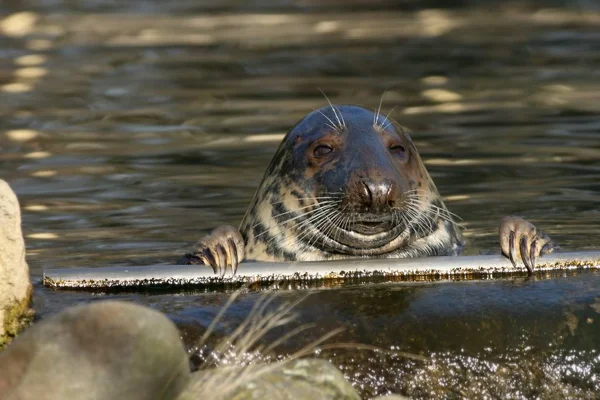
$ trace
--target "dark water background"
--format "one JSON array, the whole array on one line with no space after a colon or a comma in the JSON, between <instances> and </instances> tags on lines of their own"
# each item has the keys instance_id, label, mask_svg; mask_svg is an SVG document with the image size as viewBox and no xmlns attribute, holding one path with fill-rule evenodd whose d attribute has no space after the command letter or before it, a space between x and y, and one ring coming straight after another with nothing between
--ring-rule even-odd
<instances>
[{"instance_id":1,"label":"dark water background","mask_svg":"<svg viewBox=\"0 0 600 400\"><path fill-rule=\"evenodd\" d=\"M523 215L540 226L566 250L599 248L600 148L600 7L597 2L387 1L93 1L2 1L1 5L0 74L0 176L11 184L21 201L31 274L38 280L43 268L149 264L174 260L197 239L220 224L238 224L282 135L306 113L325 104L318 86L335 102L375 107L386 88L383 110L414 131L413 138L450 210L462 216L469 254L495 251L498 219L507 214ZM293 350L340 325L346 330L333 341L363 343L427 356L427 364L371 351L328 350L319 354L334 361L365 396L393 391L419 398L437 397L462 398L594 398L600 389L600 274L591 272L534 279L394 285L355 285L333 290L315 290L297 309L299 320L267 337L271 339L299 324L318 320L318 327L280 348L279 355ZM111 297L131 300L165 311L179 326L190 349L230 294L226 293L153 293L113 295L55 292L37 288L35 302L41 319L69 305ZM218 333L223 336L242 320L261 293L248 293L232 307ZM305 293L285 292L274 303L294 299Z\"/></svg>"}]
</instances>

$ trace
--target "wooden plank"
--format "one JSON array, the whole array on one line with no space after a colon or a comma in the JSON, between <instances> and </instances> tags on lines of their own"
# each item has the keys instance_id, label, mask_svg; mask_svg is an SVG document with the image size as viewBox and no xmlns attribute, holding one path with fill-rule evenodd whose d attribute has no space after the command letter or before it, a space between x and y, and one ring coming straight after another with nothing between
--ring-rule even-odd
<instances>
[{"instance_id":1,"label":"wooden plank","mask_svg":"<svg viewBox=\"0 0 600 400\"><path fill-rule=\"evenodd\" d=\"M227 274L222 278L214 274L211 268L203 266L161 265L55 269L45 269L43 281L44 285L53 288L84 289L113 289L117 288L139 289L151 287L212 287L247 284L254 281L256 284L300 287L320 282L369 281L411 281L434 280L487 279L513 275L526 275L525 267L514 268L508 259L500 255L479 256L433 257L410 259L361 259L314 262L245 262L241 264L236 275ZM600 251L551 253L537 260L536 274L551 271L560 271L580 269L600 268Z\"/></svg>"}]
</instances>

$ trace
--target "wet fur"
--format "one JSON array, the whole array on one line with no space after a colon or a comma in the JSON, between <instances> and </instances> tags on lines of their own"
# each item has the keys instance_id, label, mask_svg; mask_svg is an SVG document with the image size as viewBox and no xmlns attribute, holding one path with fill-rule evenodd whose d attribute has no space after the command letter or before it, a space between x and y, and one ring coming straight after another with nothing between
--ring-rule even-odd
<instances>
[{"instance_id":1,"label":"wet fur","mask_svg":"<svg viewBox=\"0 0 600 400\"><path fill-rule=\"evenodd\" d=\"M457 255L463 247L463 239L450 213L444 204L415 147L406 130L393 121L382 117L377 113L355 106L332 106L315 111L304 118L286 135L272 160L239 228L244 241L247 259L267 261L309 261L363 257L404 258L440 255ZM294 158L294 151L310 134L324 130L338 130L341 135L345 129L363 129L366 135L381 129L393 130L400 136L411 158L406 171L402 171L406 187L402 199L402 208L390 210L393 221L398 221L398 234L386 244L375 249L356 249L336 243L336 226L349 225L349 217L345 218L339 205L348 194L340 192L319 194L313 179L316 173L323 173L317 168L337 168L336 164L327 166L301 165Z\"/></svg>"}]
</instances>

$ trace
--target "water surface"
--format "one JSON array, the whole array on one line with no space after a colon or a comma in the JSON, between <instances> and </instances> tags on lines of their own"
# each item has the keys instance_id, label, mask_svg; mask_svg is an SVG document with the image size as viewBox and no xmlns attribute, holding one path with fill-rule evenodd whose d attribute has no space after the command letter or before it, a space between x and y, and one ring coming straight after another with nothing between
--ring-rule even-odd
<instances>
[{"instance_id":1,"label":"water surface","mask_svg":"<svg viewBox=\"0 0 600 400\"><path fill-rule=\"evenodd\" d=\"M522 215L539 225L565 249L598 249L600 183L600 55L600 13L582 2L571 8L549 9L512 5L440 7L450 3L375 3L253 2L241 7L235 2L222 2L220 8L204 2L90 2L6 2L0 40L0 173L19 195L32 275L39 279L43 268L145 264L172 261L199 238L220 224L238 224L283 134L305 114L326 104L319 87L334 101L376 108L384 91L383 110L413 131L413 138L450 210L463 217L468 254L496 251L497 221L506 214ZM598 274L594 272L543 279L452 283L350 286L334 290L317 290L298 307L298 324L318 320L319 326L302 340L345 326L337 341L362 343L425 355L431 362L424 365L390 354L331 350L322 354L335 362L364 395L394 391L425 398L437 395L472 398L485 393L498 398L592 396L599 389ZM37 287L36 305L42 318L70 305L110 297L132 300L164 311L178 324L190 349L229 295L209 293L153 293L112 295L54 292ZM232 308L223 335L247 314L259 293L249 293ZM279 354L293 351L300 341L286 344ZM279 301L303 294L286 292ZM13 14L27 6L33 14Z\"/></svg>"}]
</instances>

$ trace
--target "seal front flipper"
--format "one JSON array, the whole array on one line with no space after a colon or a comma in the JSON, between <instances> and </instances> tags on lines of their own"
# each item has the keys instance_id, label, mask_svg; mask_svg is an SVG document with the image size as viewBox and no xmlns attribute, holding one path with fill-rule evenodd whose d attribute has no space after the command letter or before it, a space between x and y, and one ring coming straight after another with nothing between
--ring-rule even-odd
<instances>
[{"instance_id":1,"label":"seal front flipper","mask_svg":"<svg viewBox=\"0 0 600 400\"><path fill-rule=\"evenodd\" d=\"M500 243L503 254L509 258L515 267L518 259L522 260L530 275L532 274L535 267L536 257L549 253L558 247L550 238L550 237L529 222L520 217L514 216L509 216L501 219L499 230Z\"/></svg>"},{"instance_id":2,"label":"seal front flipper","mask_svg":"<svg viewBox=\"0 0 600 400\"><path fill-rule=\"evenodd\" d=\"M190 265L195 264L210 265L216 273L223 277L228 267L235 274L239 264L245 257L244 241L238 229L228 225L224 225L217 228L208 235L203 238L194 246L194 250L190 253L188 253L178 260L176 264Z\"/></svg>"}]
</instances>

